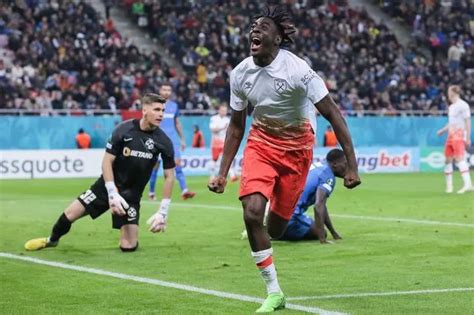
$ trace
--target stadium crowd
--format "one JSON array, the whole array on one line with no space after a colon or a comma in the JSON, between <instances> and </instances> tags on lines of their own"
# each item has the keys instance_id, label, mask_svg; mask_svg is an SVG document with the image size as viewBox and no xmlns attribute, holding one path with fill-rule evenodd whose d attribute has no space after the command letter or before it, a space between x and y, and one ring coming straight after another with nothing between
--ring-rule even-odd
<instances>
[{"instance_id":1,"label":"stadium crowd","mask_svg":"<svg viewBox=\"0 0 474 315\"><path fill-rule=\"evenodd\" d=\"M127 39L121 37L115 28L112 20L101 20L91 6L83 2L71 1L11 1L0 3L0 47L6 47L13 51L14 57L8 68L5 60L0 59L0 108L45 110L46 114L50 109L69 109L73 113L77 110L98 109L113 110L132 107L145 88L157 89L159 84L173 75L174 69L169 69L161 60L158 53L144 54Z\"/></svg>"},{"instance_id":2,"label":"stadium crowd","mask_svg":"<svg viewBox=\"0 0 474 315\"><path fill-rule=\"evenodd\" d=\"M443 58L447 57L449 66L451 70L456 70L461 64L466 69L474 69L473 41L474 37L474 2L467 0L451 0L437 1L429 0L407 1L403 0L393 1L386 1L384 0L379 2L383 9L390 15L401 20L411 26L413 36L422 43L429 45L434 59Z\"/></svg>"},{"instance_id":3,"label":"stadium crowd","mask_svg":"<svg viewBox=\"0 0 474 315\"><path fill-rule=\"evenodd\" d=\"M430 60L416 51L416 47L402 48L393 34L384 25L375 23L366 12L350 9L344 1L285 1L287 9L292 15L299 32L295 39L294 52L307 60L310 65L319 72L343 110L380 110L388 113L399 110L444 110L446 106L445 92L449 83L461 83L465 88L464 97L472 104L474 100L474 79L472 71L465 71L472 67L472 51L464 56L457 68L450 68L442 58ZM170 53L181 60L194 82L198 83L200 89L224 100L227 93L228 73L237 63L248 55L248 41L246 35L253 15L263 7L264 3L256 1L207 1L200 3L188 2L160 3L155 1L125 0L124 4L138 24L146 28L168 48ZM188 91L184 88L181 92L185 95Z\"/></svg>"},{"instance_id":4,"label":"stadium crowd","mask_svg":"<svg viewBox=\"0 0 474 315\"><path fill-rule=\"evenodd\" d=\"M120 8L125 9L141 28L147 31L167 49L169 54L181 62L186 75L181 75L161 62L159 54L145 55L116 31L111 20L101 23L91 7L83 3L76 5L71 1L52 2L40 1L25 1L31 5L20 7L14 3L2 4L2 17L0 23L0 36L7 36L7 46L14 51L16 58L9 70L0 61L0 90L0 104L9 108L35 108L45 106L55 108L102 108L109 109L133 107L138 95L145 90L153 90L161 82L169 80L175 89L181 109L206 109L228 99L230 70L248 55L248 32L252 17L264 7L264 2L252 0L244 1L237 0L177 1L121 0ZM474 49L464 28L457 36L449 35L462 52L451 50L458 60L455 64L439 53L432 58L421 55L416 46L404 48L398 43L393 33L383 25L375 23L365 11L350 9L344 1L286 0L276 2L285 4L299 30L295 37L295 43L290 49L309 63L323 78L342 110L353 111L370 110L390 114L405 110L443 110L447 107L445 94L448 84L459 83L464 87L464 99L474 106ZM444 11L430 11L439 21ZM401 10L398 15L410 16ZM395 5L386 10L394 10Z\"/></svg>"}]
</instances>

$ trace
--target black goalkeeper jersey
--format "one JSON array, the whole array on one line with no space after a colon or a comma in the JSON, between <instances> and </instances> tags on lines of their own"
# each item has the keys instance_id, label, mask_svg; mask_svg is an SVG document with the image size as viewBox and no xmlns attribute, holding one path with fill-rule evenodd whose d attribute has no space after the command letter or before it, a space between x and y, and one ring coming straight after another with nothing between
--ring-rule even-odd
<instances>
[{"instance_id":1,"label":"black goalkeeper jersey","mask_svg":"<svg viewBox=\"0 0 474 315\"><path fill-rule=\"evenodd\" d=\"M159 127L152 131L141 131L138 119L131 119L123 122L116 126L106 146L106 152L116 156L113 166L114 180L120 195L128 201L139 203L142 194L151 174L153 168L157 162L158 158L161 156L164 169L175 168L174 153L174 149L171 140ZM104 182L102 175L98 182Z\"/></svg>"}]
</instances>

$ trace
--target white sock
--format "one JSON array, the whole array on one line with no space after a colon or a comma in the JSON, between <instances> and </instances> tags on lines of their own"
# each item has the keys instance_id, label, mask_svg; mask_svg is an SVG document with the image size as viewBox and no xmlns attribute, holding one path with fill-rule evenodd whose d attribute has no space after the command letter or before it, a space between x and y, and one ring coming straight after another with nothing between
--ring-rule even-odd
<instances>
[{"instance_id":1,"label":"white sock","mask_svg":"<svg viewBox=\"0 0 474 315\"><path fill-rule=\"evenodd\" d=\"M469 166L466 161L462 161L457 164L457 165L461 174L464 183L464 187L471 187L472 185L472 183L469 170Z\"/></svg>"},{"instance_id":2,"label":"white sock","mask_svg":"<svg viewBox=\"0 0 474 315\"><path fill-rule=\"evenodd\" d=\"M229 174L231 178L234 177L235 177L235 172L232 166L229 171Z\"/></svg>"},{"instance_id":3,"label":"white sock","mask_svg":"<svg viewBox=\"0 0 474 315\"><path fill-rule=\"evenodd\" d=\"M445 172L446 185L447 189L452 189L453 185L453 177L452 175L453 171L453 167L452 163L450 163L445 165L444 174Z\"/></svg>"},{"instance_id":4,"label":"white sock","mask_svg":"<svg viewBox=\"0 0 474 315\"><path fill-rule=\"evenodd\" d=\"M211 160L210 163L210 171L211 177L215 177L216 175L216 171L217 165L216 161Z\"/></svg>"},{"instance_id":5,"label":"white sock","mask_svg":"<svg viewBox=\"0 0 474 315\"><path fill-rule=\"evenodd\" d=\"M256 252L252 252L252 255L258 268L259 268L261 275L266 285L268 294L275 293L280 293L281 291L277 278L277 273L272 258L273 248L268 249Z\"/></svg>"}]
</instances>

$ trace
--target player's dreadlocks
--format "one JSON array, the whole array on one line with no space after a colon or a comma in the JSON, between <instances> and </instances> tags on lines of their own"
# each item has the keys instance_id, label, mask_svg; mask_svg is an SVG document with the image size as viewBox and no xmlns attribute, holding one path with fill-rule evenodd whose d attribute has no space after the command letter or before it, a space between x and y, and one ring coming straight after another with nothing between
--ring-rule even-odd
<instances>
[{"instance_id":1,"label":"player's dreadlocks","mask_svg":"<svg viewBox=\"0 0 474 315\"><path fill-rule=\"evenodd\" d=\"M265 10L260 14L253 17L253 22L260 18L264 17L272 19L275 24L280 32L282 39L280 46L288 46L294 42L290 36L296 32L296 28L291 21L290 15L286 12L284 8L280 6L271 7L267 6Z\"/></svg>"}]
</instances>

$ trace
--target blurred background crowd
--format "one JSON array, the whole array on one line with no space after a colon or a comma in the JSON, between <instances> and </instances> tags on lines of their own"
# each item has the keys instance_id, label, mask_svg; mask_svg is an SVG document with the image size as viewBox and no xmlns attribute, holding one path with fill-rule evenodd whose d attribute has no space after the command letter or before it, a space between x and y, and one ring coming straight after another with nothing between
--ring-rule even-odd
<instances>
[{"instance_id":1,"label":"blurred background crowd","mask_svg":"<svg viewBox=\"0 0 474 315\"><path fill-rule=\"evenodd\" d=\"M157 91L160 84L168 80L173 86L180 109L200 112L210 109L229 99L229 75L232 68L249 55L248 33L252 18L264 8L265 2L250 0L233 0L229 1L209 0L200 1L104 0L107 16L102 18L92 6L82 1L28 0L0 2L0 109L34 109L47 114L54 109L66 109L78 114L85 110L104 110L137 109L139 96L146 91ZM288 0L269 2L285 5L299 31L294 37L295 44L287 48L304 59L323 79L342 110L354 114L370 111L387 115L413 110L435 113L447 109L446 90L449 84L458 83L464 88L463 98L474 107L474 8L470 0L454 0L372 1L400 25L409 29L413 40L404 47L386 26L373 20L366 11L349 7L346 1ZM143 32L163 47L164 51L147 52L142 50L131 41L120 34L110 16L110 9L124 11ZM172 57L177 66L171 66L163 61L162 52Z\"/></svg>"}]
</instances>

